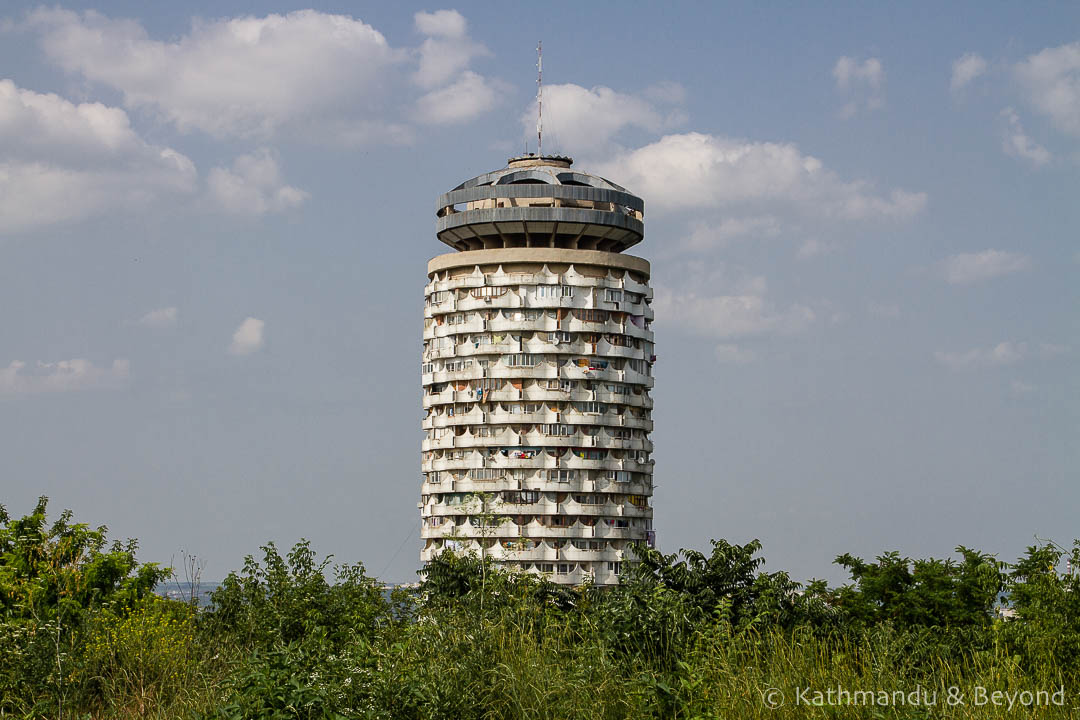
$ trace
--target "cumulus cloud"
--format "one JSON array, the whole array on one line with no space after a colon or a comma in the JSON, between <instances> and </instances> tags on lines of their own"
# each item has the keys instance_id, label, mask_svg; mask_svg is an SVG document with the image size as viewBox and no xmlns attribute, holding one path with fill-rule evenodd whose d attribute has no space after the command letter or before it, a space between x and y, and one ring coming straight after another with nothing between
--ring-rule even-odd
<instances>
[{"instance_id":1,"label":"cumulus cloud","mask_svg":"<svg viewBox=\"0 0 1080 720\"><path fill-rule=\"evenodd\" d=\"M309 194L303 190L284 184L281 179L277 160L273 152L264 148L251 154L240 156L233 163L231 169L213 168L208 175L207 184L211 198L224 210L235 214L255 216L271 213L279 213L299 207L308 199Z\"/></svg>"},{"instance_id":2,"label":"cumulus cloud","mask_svg":"<svg viewBox=\"0 0 1080 720\"><path fill-rule=\"evenodd\" d=\"M656 133L683 122L686 116L677 108L663 109L661 105L677 105L683 101L686 91L678 84L666 83L649 88L641 95L622 93L601 85L590 89L574 84L545 85L543 92L543 130L549 146L559 152L589 156L598 156L623 128L635 127ZM521 117L521 123L527 134L534 134L537 117L537 110L535 100Z\"/></svg>"},{"instance_id":3,"label":"cumulus cloud","mask_svg":"<svg viewBox=\"0 0 1080 720\"><path fill-rule=\"evenodd\" d=\"M966 53L953 62L950 89L954 92L958 92L986 71L987 64L984 58L975 53Z\"/></svg>"},{"instance_id":4,"label":"cumulus cloud","mask_svg":"<svg viewBox=\"0 0 1080 720\"><path fill-rule=\"evenodd\" d=\"M139 324L145 327L160 329L173 327L177 324L178 316L178 311L176 307L170 306L149 311L139 319Z\"/></svg>"},{"instance_id":5,"label":"cumulus cloud","mask_svg":"<svg viewBox=\"0 0 1080 720\"><path fill-rule=\"evenodd\" d=\"M264 321L248 316L238 327L232 337L232 341L228 349L229 354L240 356L247 355L260 350L264 344Z\"/></svg>"},{"instance_id":6,"label":"cumulus cloud","mask_svg":"<svg viewBox=\"0 0 1080 720\"><path fill-rule=\"evenodd\" d=\"M380 31L352 17L307 10L265 16L196 21L186 34L168 41L153 40L144 27L134 20L112 19L91 10L82 14L60 9L40 9L30 14L26 24L39 32L46 55L64 69L120 91L125 107L150 110L176 125L182 131L201 130L217 137L268 137L286 128L315 139L338 139L351 142L400 137L402 128L386 120L382 107L388 85L394 84L393 73L408 54L391 48Z\"/></svg>"},{"instance_id":7,"label":"cumulus cloud","mask_svg":"<svg viewBox=\"0 0 1080 720\"><path fill-rule=\"evenodd\" d=\"M1031 104L1038 112L1047 117L1061 130L1072 135L1080 135L1080 41L1052 48L1048 48L1030 56L1015 66L1015 75Z\"/></svg>"},{"instance_id":8,"label":"cumulus cloud","mask_svg":"<svg viewBox=\"0 0 1080 720\"><path fill-rule=\"evenodd\" d=\"M31 369L23 361L13 361L5 368L0 368L0 394L26 394L99 389L117 389L126 385L129 375L130 366L127 359L117 358L110 367L98 367L88 360L79 358L49 363L39 362Z\"/></svg>"},{"instance_id":9,"label":"cumulus cloud","mask_svg":"<svg viewBox=\"0 0 1080 720\"><path fill-rule=\"evenodd\" d=\"M427 124L450 124L464 122L491 110L496 104L500 95L505 89L505 85L499 81L487 79L472 71L465 71L453 84L428 92L416 101L417 121Z\"/></svg>"},{"instance_id":10,"label":"cumulus cloud","mask_svg":"<svg viewBox=\"0 0 1080 720\"><path fill-rule=\"evenodd\" d=\"M921 212L926 204L926 193L895 190L884 196L876 194L868 182L842 180L814 157L801 153L795 145L734 139L699 133L667 135L652 144L622 154L599 166L600 172L648 198L654 211L683 210L693 208L751 208L767 213L783 207L811 217L851 220L908 218Z\"/></svg>"},{"instance_id":11,"label":"cumulus cloud","mask_svg":"<svg viewBox=\"0 0 1080 720\"><path fill-rule=\"evenodd\" d=\"M490 50L469 38L466 19L457 10L441 10L434 12L419 12L414 15L416 30L427 37L418 50L419 62L412 81L427 92L415 102L416 121L423 124L452 124L464 122L490 111L509 90L509 85L496 79L487 78L467 68L474 58L490 56Z\"/></svg>"},{"instance_id":12,"label":"cumulus cloud","mask_svg":"<svg viewBox=\"0 0 1080 720\"><path fill-rule=\"evenodd\" d=\"M688 262L673 268L668 277L679 279L669 284L660 279L657 283L653 305L658 316L663 316L666 324L698 336L727 340L766 335L785 335L801 332L815 322L816 315L812 309L799 303L780 308L767 298L767 284L764 277L739 271L730 271L722 265Z\"/></svg>"},{"instance_id":13,"label":"cumulus cloud","mask_svg":"<svg viewBox=\"0 0 1080 720\"><path fill-rule=\"evenodd\" d=\"M1030 162L1036 166L1042 166L1051 161L1051 154L1042 146L1033 140L1026 134L1018 116L1012 107L1006 107L1001 113L1007 124L1002 144L1003 150L1009 155Z\"/></svg>"},{"instance_id":14,"label":"cumulus cloud","mask_svg":"<svg viewBox=\"0 0 1080 720\"><path fill-rule=\"evenodd\" d=\"M846 118L854 115L861 110L873 110L881 108L884 104L884 88L885 74L881 61L876 58L869 58L861 62L851 57L843 56L837 60L832 72L837 88L852 99L841 109L841 116Z\"/></svg>"},{"instance_id":15,"label":"cumulus cloud","mask_svg":"<svg viewBox=\"0 0 1080 720\"><path fill-rule=\"evenodd\" d=\"M1031 266L1030 258L1026 255L991 249L975 253L964 253L951 256L940 263L940 268L945 279L948 283L956 285L967 285L1026 270Z\"/></svg>"},{"instance_id":16,"label":"cumulus cloud","mask_svg":"<svg viewBox=\"0 0 1080 720\"><path fill-rule=\"evenodd\" d=\"M132 129L125 111L98 103L75 104L54 94L43 94L17 87L11 80L0 80L0 234L18 232L83 219L115 209L138 207L160 197L193 192L197 174L190 159L170 148L151 145L139 137Z\"/></svg>"},{"instance_id":17,"label":"cumulus cloud","mask_svg":"<svg viewBox=\"0 0 1080 720\"><path fill-rule=\"evenodd\" d=\"M969 350L952 352L936 351L933 356L938 363L953 370L959 370L982 367L1008 366L1018 364L1028 353L1027 343L1016 343L1004 341L991 348L973 348Z\"/></svg>"},{"instance_id":18,"label":"cumulus cloud","mask_svg":"<svg viewBox=\"0 0 1080 720\"><path fill-rule=\"evenodd\" d=\"M680 242L680 249L691 252L701 252L724 248L737 239L748 237L775 237L781 233L782 224L777 217L767 216L730 217L713 220L696 221L691 224L688 235Z\"/></svg>"},{"instance_id":19,"label":"cumulus cloud","mask_svg":"<svg viewBox=\"0 0 1080 720\"><path fill-rule=\"evenodd\" d=\"M724 364L747 364L751 362L757 357L753 351L735 344L723 343L716 346L714 352L717 361Z\"/></svg>"},{"instance_id":20,"label":"cumulus cloud","mask_svg":"<svg viewBox=\"0 0 1080 720\"><path fill-rule=\"evenodd\" d=\"M466 69L474 57L492 55L487 48L469 39L465 17L455 10L440 10L432 13L419 12L414 15L416 29L427 37L419 49L419 66L413 76L414 81L423 88L432 88L442 85Z\"/></svg>"}]
</instances>

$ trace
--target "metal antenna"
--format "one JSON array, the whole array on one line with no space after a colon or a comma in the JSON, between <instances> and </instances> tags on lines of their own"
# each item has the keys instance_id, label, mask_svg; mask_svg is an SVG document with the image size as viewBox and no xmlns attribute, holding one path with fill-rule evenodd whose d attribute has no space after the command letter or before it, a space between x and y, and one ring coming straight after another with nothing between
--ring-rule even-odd
<instances>
[{"instance_id":1,"label":"metal antenna","mask_svg":"<svg viewBox=\"0 0 1080 720\"><path fill-rule=\"evenodd\" d=\"M537 64L538 72L538 77L537 81L538 89L537 95L538 111L537 124L538 146L537 156L542 158L542 41L538 41L538 45L537 49L538 55L538 60Z\"/></svg>"}]
</instances>

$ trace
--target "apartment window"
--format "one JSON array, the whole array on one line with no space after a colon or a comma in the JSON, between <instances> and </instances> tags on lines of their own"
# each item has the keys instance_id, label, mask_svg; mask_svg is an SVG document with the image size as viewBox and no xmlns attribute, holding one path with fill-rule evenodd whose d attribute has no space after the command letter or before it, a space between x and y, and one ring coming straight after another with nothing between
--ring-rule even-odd
<instances>
[{"instance_id":1,"label":"apartment window","mask_svg":"<svg viewBox=\"0 0 1080 720\"><path fill-rule=\"evenodd\" d=\"M616 429L609 429L609 433L613 438L627 440L631 438L631 430L622 428Z\"/></svg>"},{"instance_id":2,"label":"apartment window","mask_svg":"<svg viewBox=\"0 0 1080 720\"><path fill-rule=\"evenodd\" d=\"M609 313L601 310L577 310L576 313L577 318L583 322L606 322L608 319Z\"/></svg>"},{"instance_id":3,"label":"apartment window","mask_svg":"<svg viewBox=\"0 0 1080 720\"><path fill-rule=\"evenodd\" d=\"M557 574L568 574L572 572L575 566L573 564L563 563L557 563Z\"/></svg>"},{"instance_id":4,"label":"apartment window","mask_svg":"<svg viewBox=\"0 0 1080 720\"><path fill-rule=\"evenodd\" d=\"M422 366L422 374L430 374L434 372L434 363L423 363ZM434 389L431 390L434 392Z\"/></svg>"},{"instance_id":5,"label":"apartment window","mask_svg":"<svg viewBox=\"0 0 1080 720\"><path fill-rule=\"evenodd\" d=\"M604 501L603 496L595 494L573 494L572 496L573 500L579 504L586 505L594 505L603 504Z\"/></svg>"},{"instance_id":6,"label":"apartment window","mask_svg":"<svg viewBox=\"0 0 1080 720\"><path fill-rule=\"evenodd\" d=\"M575 404L578 411L584 414L599 414L604 413L608 410L606 404L595 402L581 402Z\"/></svg>"},{"instance_id":7,"label":"apartment window","mask_svg":"<svg viewBox=\"0 0 1080 720\"><path fill-rule=\"evenodd\" d=\"M561 297L572 297L574 293L574 290L572 286L567 286L563 285L565 286L561 286Z\"/></svg>"},{"instance_id":8,"label":"apartment window","mask_svg":"<svg viewBox=\"0 0 1080 720\"><path fill-rule=\"evenodd\" d=\"M543 362L544 355L530 354L512 354L503 356L504 364L509 367L530 367L535 366Z\"/></svg>"},{"instance_id":9,"label":"apartment window","mask_svg":"<svg viewBox=\"0 0 1080 720\"><path fill-rule=\"evenodd\" d=\"M622 571L622 562L608 562L608 571L616 575L621 575Z\"/></svg>"},{"instance_id":10,"label":"apartment window","mask_svg":"<svg viewBox=\"0 0 1080 720\"><path fill-rule=\"evenodd\" d=\"M555 482L569 482L576 479L576 470L550 470L548 473L548 481Z\"/></svg>"},{"instance_id":11,"label":"apartment window","mask_svg":"<svg viewBox=\"0 0 1080 720\"><path fill-rule=\"evenodd\" d=\"M538 569L537 570L543 573L552 573L554 570L554 565L550 563L539 563L534 566Z\"/></svg>"},{"instance_id":12,"label":"apartment window","mask_svg":"<svg viewBox=\"0 0 1080 720\"><path fill-rule=\"evenodd\" d=\"M611 302L621 302L623 299L623 294L622 290L612 289L607 289L605 295L606 301Z\"/></svg>"},{"instance_id":13,"label":"apartment window","mask_svg":"<svg viewBox=\"0 0 1080 720\"><path fill-rule=\"evenodd\" d=\"M519 491L503 492L502 496L503 502L514 504L533 504L540 500L540 491L523 490Z\"/></svg>"},{"instance_id":14,"label":"apartment window","mask_svg":"<svg viewBox=\"0 0 1080 720\"><path fill-rule=\"evenodd\" d=\"M488 481L500 479L503 477L503 471L499 468L474 468L469 471L469 475L470 479L478 481Z\"/></svg>"},{"instance_id":15,"label":"apartment window","mask_svg":"<svg viewBox=\"0 0 1080 720\"><path fill-rule=\"evenodd\" d=\"M509 290L506 286L499 287L483 286L485 287L472 288L471 293L474 298L488 298L499 297L503 295Z\"/></svg>"},{"instance_id":16,"label":"apartment window","mask_svg":"<svg viewBox=\"0 0 1080 720\"><path fill-rule=\"evenodd\" d=\"M437 291L430 294L429 299L429 304L437 304L443 302L448 298L449 294L447 291Z\"/></svg>"},{"instance_id":17,"label":"apartment window","mask_svg":"<svg viewBox=\"0 0 1080 720\"><path fill-rule=\"evenodd\" d=\"M466 314L462 313L454 313L446 316L446 323L449 325L457 325L464 324L467 320Z\"/></svg>"}]
</instances>

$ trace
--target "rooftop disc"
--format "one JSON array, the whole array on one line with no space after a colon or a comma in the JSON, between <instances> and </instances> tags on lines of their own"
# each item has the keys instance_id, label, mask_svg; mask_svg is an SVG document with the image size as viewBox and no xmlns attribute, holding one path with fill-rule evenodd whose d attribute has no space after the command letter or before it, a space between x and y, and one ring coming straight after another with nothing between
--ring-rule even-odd
<instances>
[{"instance_id":1,"label":"rooftop disc","mask_svg":"<svg viewBox=\"0 0 1080 720\"><path fill-rule=\"evenodd\" d=\"M444 243L460 251L495 248L524 247L541 247L621 252L642 240L644 233L642 200L622 187L600 176L573 170L571 157L530 154L509 158L507 167L469 179L437 199L437 237Z\"/></svg>"}]
</instances>

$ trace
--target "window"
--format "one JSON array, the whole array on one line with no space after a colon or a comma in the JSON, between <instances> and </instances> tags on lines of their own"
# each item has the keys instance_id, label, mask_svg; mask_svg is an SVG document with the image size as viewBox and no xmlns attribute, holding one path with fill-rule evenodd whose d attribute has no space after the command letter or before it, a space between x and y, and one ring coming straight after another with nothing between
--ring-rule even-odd
<instances>
[{"instance_id":1,"label":"window","mask_svg":"<svg viewBox=\"0 0 1080 720\"><path fill-rule=\"evenodd\" d=\"M520 491L503 492L502 496L503 502L514 504L532 504L540 501L540 495L539 491L531 491L526 490Z\"/></svg>"},{"instance_id":2,"label":"window","mask_svg":"<svg viewBox=\"0 0 1080 720\"><path fill-rule=\"evenodd\" d=\"M467 315L464 313L454 313L446 316L446 323L449 325L457 325L464 324L467 320Z\"/></svg>"},{"instance_id":3,"label":"window","mask_svg":"<svg viewBox=\"0 0 1080 720\"><path fill-rule=\"evenodd\" d=\"M444 361L443 366L445 371L459 371L471 368L472 364L472 360L450 360Z\"/></svg>"},{"instance_id":4,"label":"window","mask_svg":"<svg viewBox=\"0 0 1080 720\"><path fill-rule=\"evenodd\" d=\"M567 437L573 434L570 426L563 424L542 424L540 427L541 433L545 435Z\"/></svg>"},{"instance_id":5,"label":"window","mask_svg":"<svg viewBox=\"0 0 1080 720\"><path fill-rule=\"evenodd\" d=\"M572 286L558 285L538 285L536 292L538 298L549 297L572 297L574 293Z\"/></svg>"},{"instance_id":6,"label":"window","mask_svg":"<svg viewBox=\"0 0 1080 720\"><path fill-rule=\"evenodd\" d=\"M631 439L631 430L623 428L618 428L614 429L609 429L609 434L614 438L627 440Z\"/></svg>"},{"instance_id":7,"label":"window","mask_svg":"<svg viewBox=\"0 0 1080 720\"><path fill-rule=\"evenodd\" d=\"M605 503L602 495L592 494L573 494L572 497L576 503L584 505L596 505Z\"/></svg>"},{"instance_id":8,"label":"window","mask_svg":"<svg viewBox=\"0 0 1080 720\"><path fill-rule=\"evenodd\" d=\"M607 289L605 295L605 300L608 302L621 302L623 299L623 294L622 290L611 289Z\"/></svg>"},{"instance_id":9,"label":"window","mask_svg":"<svg viewBox=\"0 0 1080 720\"><path fill-rule=\"evenodd\" d=\"M548 480L554 482L569 482L576 479L576 470L565 470L561 469L559 470L552 470L548 471Z\"/></svg>"},{"instance_id":10,"label":"window","mask_svg":"<svg viewBox=\"0 0 1080 720\"><path fill-rule=\"evenodd\" d=\"M499 297L503 295L508 291L508 287L499 287L485 286L483 287L473 288L471 291L471 295L475 298L486 298Z\"/></svg>"},{"instance_id":11,"label":"window","mask_svg":"<svg viewBox=\"0 0 1080 720\"><path fill-rule=\"evenodd\" d=\"M512 354L503 356L504 364L508 367L530 367L535 366L543 362L544 356L533 354Z\"/></svg>"},{"instance_id":12,"label":"window","mask_svg":"<svg viewBox=\"0 0 1080 720\"><path fill-rule=\"evenodd\" d=\"M503 471L499 468L474 468L469 471L469 475L470 479L478 481L488 481L501 479L503 476Z\"/></svg>"},{"instance_id":13,"label":"window","mask_svg":"<svg viewBox=\"0 0 1080 720\"><path fill-rule=\"evenodd\" d=\"M543 573L552 573L554 570L554 565L550 563L539 563L534 567L539 571Z\"/></svg>"},{"instance_id":14,"label":"window","mask_svg":"<svg viewBox=\"0 0 1080 720\"><path fill-rule=\"evenodd\" d=\"M426 481L430 483L441 483L441 472L430 472L426 474Z\"/></svg>"},{"instance_id":15,"label":"window","mask_svg":"<svg viewBox=\"0 0 1080 720\"><path fill-rule=\"evenodd\" d=\"M608 320L609 312L598 310L589 310L588 309L575 311L577 318L583 322L605 322Z\"/></svg>"},{"instance_id":16,"label":"window","mask_svg":"<svg viewBox=\"0 0 1080 720\"><path fill-rule=\"evenodd\" d=\"M434 363L423 363L422 366L422 374L430 374L434 372ZM434 388L432 388L432 392L435 392Z\"/></svg>"},{"instance_id":17,"label":"window","mask_svg":"<svg viewBox=\"0 0 1080 720\"><path fill-rule=\"evenodd\" d=\"M581 402L579 403L575 403L575 407L583 414L601 414L607 412L607 407L605 404L596 402Z\"/></svg>"},{"instance_id":18,"label":"window","mask_svg":"<svg viewBox=\"0 0 1080 720\"><path fill-rule=\"evenodd\" d=\"M616 575L621 575L622 569L622 562L608 562L608 571Z\"/></svg>"},{"instance_id":19,"label":"window","mask_svg":"<svg viewBox=\"0 0 1080 720\"><path fill-rule=\"evenodd\" d=\"M574 564L564 563L557 563L557 574L567 574L571 573L576 566Z\"/></svg>"}]
</instances>

